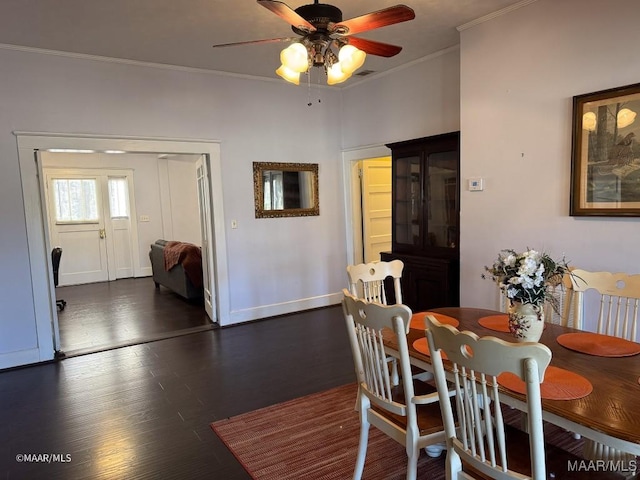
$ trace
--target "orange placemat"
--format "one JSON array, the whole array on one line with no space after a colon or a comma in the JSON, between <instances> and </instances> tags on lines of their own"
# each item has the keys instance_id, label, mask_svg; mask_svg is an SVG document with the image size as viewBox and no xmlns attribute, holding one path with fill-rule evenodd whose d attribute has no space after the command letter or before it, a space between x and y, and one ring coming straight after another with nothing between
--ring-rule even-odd
<instances>
[{"instance_id":1,"label":"orange placemat","mask_svg":"<svg viewBox=\"0 0 640 480\"><path fill-rule=\"evenodd\" d=\"M508 322L509 318L507 314L500 314L498 315L494 315L483 317L478 320L478 323L482 326L490 330L501 332L510 333ZM543 327L546 328L546 323Z\"/></svg>"},{"instance_id":2,"label":"orange placemat","mask_svg":"<svg viewBox=\"0 0 640 480\"><path fill-rule=\"evenodd\" d=\"M416 351L425 355L430 356L430 351L427 339L428 338L424 337L414 341L413 346L414 347ZM441 351L441 355L443 359L447 359L445 352Z\"/></svg>"},{"instance_id":3,"label":"orange placemat","mask_svg":"<svg viewBox=\"0 0 640 480\"><path fill-rule=\"evenodd\" d=\"M423 330L425 329L424 317L428 314L434 316L439 322L443 324L447 324L457 328L459 325L459 321L455 318L445 315L437 313L427 311L425 312L420 312L413 314L410 323L410 328L414 329Z\"/></svg>"},{"instance_id":4,"label":"orange placemat","mask_svg":"<svg viewBox=\"0 0 640 480\"><path fill-rule=\"evenodd\" d=\"M544 380L540 387L542 399L565 400L569 400L581 398L591 393L593 389L592 384L585 378L573 372L553 366L549 366L546 371ZM509 372L504 372L498 376L498 383L504 387L521 394L525 394L526 390L524 382L517 376Z\"/></svg>"},{"instance_id":5,"label":"orange placemat","mask_svg":"<svg viewBox=\"0 0 640 480\"><path fill-rule=\"evenodd\" d=\"M618 357L631 356L640 353L640 344L624 339L616 337L588 332L581 332L577 333L571 333L563 334L557 337L557 342L561 345L569 349L590 355L606 357Z\"/></svg>"},{"instance_id":6,"label":"orange placemat","mask_svg":"<svg viewBox=\"0 0 640 480\"><path fill-rule=\"evenodd\" d=\"M499 315L494 315L483 317L478 320L478 323L482 326L490 330L502 332L509 332L508 322L508 318L509 318L507 314L501 314Z\"/></svg>"}]
</instances>

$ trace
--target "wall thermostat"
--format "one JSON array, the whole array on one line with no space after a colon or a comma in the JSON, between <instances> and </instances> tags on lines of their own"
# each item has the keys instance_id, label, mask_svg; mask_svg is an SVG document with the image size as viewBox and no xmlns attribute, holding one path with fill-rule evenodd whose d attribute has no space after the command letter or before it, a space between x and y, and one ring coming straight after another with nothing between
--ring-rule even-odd
<instances>
[{"instance_id":1,"label":"wall thermostat","mask_svg":"<svg viewBox=\"0 0 640 480\"><path fill-rule=\"evenodd\" d=\"M483 183L483 179L478 177L479 178L469 178L468 181L468 187L469 191L482 191L484 188Z\"/></svg>"}]
</instances>

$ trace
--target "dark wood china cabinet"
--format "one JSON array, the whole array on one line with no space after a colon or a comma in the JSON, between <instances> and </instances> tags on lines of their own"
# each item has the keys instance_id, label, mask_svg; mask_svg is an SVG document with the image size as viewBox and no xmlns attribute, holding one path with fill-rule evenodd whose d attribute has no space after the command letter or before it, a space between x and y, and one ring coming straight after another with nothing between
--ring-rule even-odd
<instances>
[{"instance_id":1,"label":"dark wood china cabinet","mask_svg":"<svg viewBox=\"0 0 640 480\"><path fill-rule=\"evenodd\" d=\"M381 252L381 260L388 261L398 258L404 262L402 282L403 302L414 311L423 311L433 308L459 305L459 193L460 189L459 160L459 131L389 144L392 154L392 252Z\"/></svg>"}]
</instances>

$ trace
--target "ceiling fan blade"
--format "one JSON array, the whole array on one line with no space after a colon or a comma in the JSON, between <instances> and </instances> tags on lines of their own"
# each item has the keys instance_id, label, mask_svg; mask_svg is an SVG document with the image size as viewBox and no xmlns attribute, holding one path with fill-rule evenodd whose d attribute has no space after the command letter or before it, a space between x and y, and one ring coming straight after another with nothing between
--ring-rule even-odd
<instances>
[{"instance_id":1,"label":"ceiling fan blade","mask_svg":"<svg viewBox=\"0 0 640 480\"><path fill-rule=\"evenodd\" d=\"M411 20L415 18L415 12L409 7L405 5L397 5L373 12L357 17L332 25L330 31L343 35L350 35L360 33L382 27Z\"/></svg>"},{"instance_id":2,"label":"ceiling fan blade","mask_svg":"<svg viewBox=\"0 0 640 480\"><path fill-rule=\"evenodd\" d=\"M313 25L284 3L276 0L257 0L258 3L282 18L295 28L308 33L316 31L316 29Z\"/></svg>"},{"instance_id":3,"label":"ceiling fan blade","mask_svg":"<svg viewBox=\"0 0 640 480\"><path fill-rule=\"evenodd\" d=\"M384 57L391 57L397 55L402 49L402 47L384 43L357 37L350 36L348 39L348 43L369 54Z\"/></svg>"},{"instance_id":4,"label":"ceiling fan blade","mask_svg":"<svg viewBox=\"0 0 640 480\"><path fill-rule=\"evenodd\" d=\"M283 38L278 38L258 40L239 42L237 42L222 44L213 45L213 48L222 47L237 46L255 44L261 44L281 42L287 42L292 41L299 38L297 37L281 37Z\"/></svg>"}]
</instances>

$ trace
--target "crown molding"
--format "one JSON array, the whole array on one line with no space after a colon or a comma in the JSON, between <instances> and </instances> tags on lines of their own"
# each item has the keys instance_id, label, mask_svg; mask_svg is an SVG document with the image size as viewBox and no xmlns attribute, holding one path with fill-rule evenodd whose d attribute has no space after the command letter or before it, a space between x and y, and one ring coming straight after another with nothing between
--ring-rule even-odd
<instances>
[{"instance_id":1,"label":"crown molding","mask_svg":"<svg viewBox=\"0 0 640 480\"><path fill-rule=\"evenodd\" d=\"M464 24L460 26L456 27L459 32L461 32L477 25L491 20L498 17L506 14L530 4L538 0L522 0L522 1L502 9L479 18L470 22Z\"/></svg>"},{"instance_id":2,"label":"crown molding","mask_svg":"<svg viewBox=\"0 0 640 480\"><path fill-rule=\"evenodd\" d=\"M256 80L261 80L282 83L280 79L251 75L226 72L202 68L173 65L110 57L54 50L0 43L0 49L53 56L102 62L162 69L167 70L215 75Z\"/></svg>"}]
</instances>

